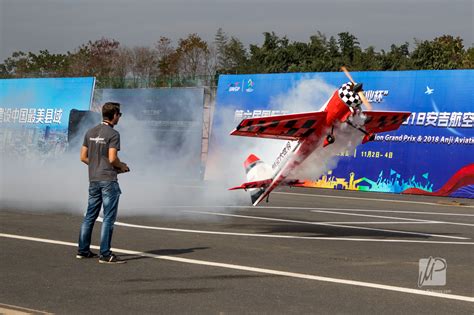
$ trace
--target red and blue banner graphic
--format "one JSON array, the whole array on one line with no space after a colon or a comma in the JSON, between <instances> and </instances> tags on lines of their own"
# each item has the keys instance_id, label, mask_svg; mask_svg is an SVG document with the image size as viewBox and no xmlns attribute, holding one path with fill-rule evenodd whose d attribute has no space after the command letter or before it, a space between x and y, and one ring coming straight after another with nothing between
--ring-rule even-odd
<instances>
[{"instance_id":1,"label":"red and blue banner graphic","mask_svg":"<svg viewBox=\"0 0 474 315\"><path fill-rule=\"evenodd\" d=\"M64 152L67 147L69 116L71 109L84 110L90 109L95 81L91 76L82 78L39 78L17 79L0 79L0 155L15 157L47 158L56 156Z\"/></svg>"},{"instance_id":2,"label":"red and blue banner graphic","mask_svg":"<svg viewBox=\"0 0 474 315\"><path fill-rule=\"evenodd\" d=\"M351 72L355 81L363 83L365 95L377 111L406 111L412 113L398 130L377 134L374 141L338 153L334 163L329 163L324 173L313 178L307 173L304 186L368 191L474 198L474 108L472 83L474 79L474 70L435 70L429 71ZM343 73L308 73L229 75L220 76L211 135L207 174L210 179L218 173L211 164L215 164L221 172L223 165L220 161L229 147L234 147L241 164L249 153L266 156L270 165L279 151L270 150L273 156L261 149L266 146L274 147L277 140L255 139L244 139L228 136L229 132L244 118L259 117L320 110L337 88L347 81ZM227 166L237 173L231 158L227 157ZM314 163L318 163L318 156L314 156ZM280 142L280 147L286 144Z\"/></svg>"}]
</instances>

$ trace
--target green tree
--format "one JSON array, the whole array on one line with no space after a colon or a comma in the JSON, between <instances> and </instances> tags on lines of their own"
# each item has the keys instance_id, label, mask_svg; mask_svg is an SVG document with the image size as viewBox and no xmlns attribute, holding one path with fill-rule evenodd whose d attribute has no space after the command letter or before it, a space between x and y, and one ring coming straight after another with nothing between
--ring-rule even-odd
<instances>
[{"instance_id":1,"label":"green tree","mask_svg":"<svg viewBox=\"0 0 474 315\"><path fill-rule=\"evenodd\" d=\"M331 55L330 44L327 39L325 35L319 32L317 34L310 36L310 41L308 45L308 55L307 57L310 61L309 67L304 69L303 71L314 71L319 72L330 71L334 66L334 60ZM335 48L336 53L338 53L337 45L333 37Z\"/></svg>"},{"instance_id":2,"label":"green tree","mask_svg":"<svg viewBox=\"0 0 474 315\"><path fill-rule=\"evenodd\" d=\"M361 53L359 61L359 66L361 70L380 70L382 67L382 58L381 54L376 52L374 46L370 46L367 48Z\"/></svg>"},{"instance_id":3,"label":"green tree","mask_svg":"<svg viewBox=\"0 0 474 315\"><path fill-rule=\"evenodd\" d=\"M119 47L116 55L114 61L114 67L113 74L114 80L110 87L117 88L123 88L127 87L127 77L131 71L132 63L132 56L131 49L127 47Z\"/></svg>"},{"instance_id":4,"label":"green tree","mask_svg":"<svg viewBox=\"0 0 474 315\"><path fill-rule=\"evenodd\" d=\"M179 57L177 53L175 48L173 47L171 39L161 36L159 40L156 42L155 47L157 54L158 62L159 74L164 77L177 76L179 68Z\"/></svg>"},{"instance_id":5,"label":"green tree","mask_svg":"<svg viewBox=\"0 0 474 315\"><path fill-rule=\"evenodd\" d=\"M468 69L474 69L474 47L469 47L471 48L468 48L465 54L463 61L463 68Z\"/></svg>"},{"instance_id":6,"label":"green tree","mask_svg":"<svg viewBox=\"0 0 474 315\"><path fill-rule=\"evenodd\" d=\"M336 38L332 35L327 43L327 45L328 55L330 59L330 66L329 64L325 71L339 71L339 68L344 65L344 63L342 59L342 55L339 48Z\"/></svg>"},{"instance_id":7,"label":"green tree","mask_svg":"<svg viewBox=\"0 0 474 315\"><path fill-rule=\"evenodd\" d=\"M70 63L70 74L80 76L93 76L97 77L99 81L104 79L113 77L115 62L119 53L119 49L120 43L114 39L102 38L93 42L90 40L87 44L83 44L72 53L69 53Z\"/></svg>"},{"instance_id":8,"label":"green tree","mask_svg":"<svg viewBox=\"0 0 474 315\"><path fill-rule=\"evenodd\" d=\"M225 46L224 49L224 57L226 68L223 69L224 72L229 73L241 73L245 72L248 67L248 63L249 63L247 50L244 47L243 43L238 39L232 36Z\"/></svg>"},{"instance_id":9,"label":"green tree","mask_svg":"<svg viewBox=\"0 0 474 315\"><path fill-rule=\"evenodd\" d=\"M389 52L385 54L385 51L382 51L381 64L381 70L407 70L412 68L410 57L409 46L408 42L405 43L399 46L392 44Z\"/></svg>"},{"instance_id":10,"label":"green tree","mask_svg":"<svg viewBox=\"0 0 474 315\"><path fill-rule=\"evenodd\" d=\"M438 37L431 41L426 40L424 41L416 41L416 47L411 56L415 69L458 69L463 68L465 60L466 51L464 49L463 40L459 37L454 37L450 35L442 35L444 36Z\"/></svg>"},{"instance_id":11,"label":"green tree","mask_svg":"<svg viewBox=\"0 0 474 315\"><path fill-rule=\"evenodd\" d=\"M134 80L134 85L138 87L150 87L152 77L158 76L159 70L159 60L156 51L149 47L142 46L136 47L130 50L130 73Z\"/></svg>"},{"instance_id":12,"label":"green tree","mask_svg":"<svg viewBox=\"0 0 474 315\"><path fill-rule=\"evenodd\" d=\"M296 72L309 71L312 62L308 45L307 43L297 42L293 42L288 45L284 50L288 65L287 72Z\"/></svg>"},{"instance_id":13,"label":"green tree","mask_svg":"<svg viewBox=\"0 0 474 315\"><path fill-rule=\"evenodd\" d=\"M40 50L39 54L35 54L29 53L30 63L30 73L36 73L41 76L63 76L68 73L69 64L69 60L65 54L52 54L47 50Z\"/></svg>"},{"instance_id":14,"label":"green tree","mask_svg":"<svg viewBox=\"0 0 474 315\"><path fill-rule=\"evenodd\" d=\"M260 47L256 45L250 45L250 58L249 62L250 68L253 72L274 73L281 72L286 72L293 63L290 52L288 51L289 41L286 37L280 38L275 33L264 32L264 44Z\"/></svg>"},{"instance_id":15,"label":"green tree","mask_svg":"<svg viewBox=\"0 0 474 315\"><path fill-rule=\"evenodd\" d=\"M360 54L361 49L360 49L358 41L356 37L348 32L343 32L338 34L338 42L341 53L342 61L345 65L351 66L351 68L354 68L354 60L357 54Z\"/></svg>"},{"instance_id":16,"label":"green tree","mask_svg":"<svg viewBox=\"0 0 474 315\"><path fill-rule=\"evenodd\" d=\"M392 44L389 51L376 51L372 45L363 50L357 38L348 32L342 32L328 38L319 32L311 36L307 42L292 42L286 37L279 37L273 32L265 32L262 45L254 44L246 48L238 38L229 36L219 27L210 46L196 34L191 34L186 38L179 40L178 47L173 47L171 40L161 36L154 48L144 47L129 48L120 46L119 42L113 39L104 38L81 45L72 52L54 54L42 49L38 53L17 51L0 64L0 78L21 77L78 76L97 76L99 86L126 87L126 77L136 78L134 86L138 86L138 81L161 86L171 86L183 83L182 77L195 77L203 75L209 78L221 73L259 73L340 71L340 66L345 65L354 70L461 69L474 69L474 46L465 50L462 38L449 35L443 35L432 40L419 41L415 39L415 49L410 53L408 42L398 45Z\"/></svg>"},{"instance_id":17,"label":"green tree","mask_svg":"<svg viewBox=\"0 0 474 315\"><path fill-rule=\"evenodd\" d=\"M208 74L208 68L210 53L207 43L200 38L197 34L194 33L189 35L184 39L180 39L176 51L176 53L179 59L180 73L186 76L196 77L198 75Z\"/></svg>"},{"instance_id":18,"label":"green tree","mask_svg":"<svg viewBox=\"0 0 474 315\"><path fill-rule=\"evenodd\" d=\"M69 60L68 60L67 55L61 54L52 54L47 50L42 50L37 54L30 52L26 53L21 51L13 53L11 57L7 58L0 67L0 72L3 77L35 77L40 76L40 77L63 76L68 73Z\"/></svg>"},{"instance_id":19,"label":"green tree","mask_svg":"<svg viewBox=\"0 0 474 315\"><path fill-rule=\"evenodd\" d=\"M21 77L26 75L28 67L28 54L22 51L12 52L12 56L5 59L3 63L0 68L3 77Z\"/></svg>"},{"instance_id":20,"label":"green tree","mask_svg":"<svg viewBox=\"0 0 474 315\"><path fill-rule=\"evenodd\" d=\"M220 71L230 68L230 65L228 64L228 60L226 57L226 48L228 44L228 37L226 33L221 29L223 28L219 28L216 33L214 40L214 42L216 49L217 66L217 70Z\"/></svg>"}]
</instances>

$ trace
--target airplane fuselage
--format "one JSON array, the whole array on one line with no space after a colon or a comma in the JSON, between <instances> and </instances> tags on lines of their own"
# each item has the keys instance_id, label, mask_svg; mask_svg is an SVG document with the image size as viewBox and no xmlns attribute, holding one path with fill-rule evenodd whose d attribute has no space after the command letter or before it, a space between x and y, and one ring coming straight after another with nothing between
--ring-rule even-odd
<instances>
[{"instance_id":1,"label":"airplane fuselage","mask_svg":"<svg viewBox=\"0 0 474 315\"><path fill-rule=\"evenodd\" d=\"M252 189L252 204L256 205L263 200L280 184L298 186L300 181L296 179L286 180L293 170L297 169L317 148L324 147L331 144L335 141L334 131L342 124L346 124L359 131L363 134L362 143L373 140L376 133L391 131L398 129L411 113L405 112L372 111L370 105L362 91L362 84L355 83L349 75L351 82L342 85L338 90L334 91L330 98L319 111L264 117L249 118L242 120L231 134L232 135L287 140L289 141L271 168L273 175L262 178L252 176L251 181L230 189ZM360 107L361 103L369 110L362 112Z\"/></svg>"},{"instance_id":2,"label":"airplane fuselage","mask_svg":"<svg viewBox=\"0 0 474 315\"><path fill-rule=\"evenodd\" d=\"M360 98L354 93L348 89L348 84L345 84L334 92L323 110L327 113L324 123L324 127L305 138L301 139L296 147L294 148L293 153L288 159L284 166L273 176L274 180L271 184L271 188L276 187L289 175L290 171L298 167L317 147L321 146L322 138L324 142L322 145L325 146L333 142L327 140L331 137L334 142L334 137L333 133L334 127L341 123L346 121L349 116L357 109L357 106L361 104Z\"/></svg>"},{"instance_id":3,"label":"airplane fuselage","mask_svg":"<svg viewBox=\"0 0 474 315\"><path fill-rule=\"evenodd\" d=\"M334 124L345 121L351 113L350 107L340 98L339 94L339 90L336 90L332 95L324 111L327 112L325 123L326 127L330 127L334 126Z\"/></svg>"}]
</instances>

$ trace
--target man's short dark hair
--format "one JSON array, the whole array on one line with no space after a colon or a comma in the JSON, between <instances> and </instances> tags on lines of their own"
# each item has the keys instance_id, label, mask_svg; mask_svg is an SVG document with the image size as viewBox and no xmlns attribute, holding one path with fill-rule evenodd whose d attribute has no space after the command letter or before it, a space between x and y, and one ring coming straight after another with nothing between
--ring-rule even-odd
<instances>
[{"instance_id":1,"label":"man's short dark hair","mask_svg":"<svg viewBox=\"0 0 474 315\"><path fill-rule=\"evenodd\" d=\"M103 119L105 119L112 120L114 117L114 115L120 113L120 103L114 102L106 102L102 107L102 115Z\"/></svg>"}]
</instances>

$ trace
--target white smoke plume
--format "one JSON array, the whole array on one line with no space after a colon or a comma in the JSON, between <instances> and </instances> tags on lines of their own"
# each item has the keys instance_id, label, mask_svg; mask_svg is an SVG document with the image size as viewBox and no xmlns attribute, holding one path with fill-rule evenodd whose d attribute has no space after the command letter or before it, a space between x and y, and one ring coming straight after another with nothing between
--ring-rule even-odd
<instances>
[{"instance_id":1,"label":"white smoke plume","mask_svg":"<svg viewBox=\"0 0 474 315\"><path fill-rule=\"evenodd\" d=\"M345 124L341 125L334 129L335 142L326 147L322 147L323 138L321 139L320 144L316 150L301 164L299 168L292 173L295 178L303 180L305 179L316 180L325 173L336 168L339 160L338 154L345 152L353 152L356 147L361 143L362 139L361 132Z\"/></svg>"},{"instance_id":2,"label":"white smoke plume","mask_svg":"<svg viewBox=\"0 0 474 315\"><path fill-rule=\"evenodd\" d=\"M237 177L238 182L234 186L246 181L242 163L250 153L254 153L267 163L271 165L288 141L255 138L237 137L229 137L225 138L219 137L219 159L213 162L214 170L222 170L218 173L229 179ZM289 174L289 179L302 179L318 180L320 176L336 167L339 159L338 154L347 151L352 152L362 140L361 132L343 123L343 125L335 127L334 134L336 138L336 142L324 148L322 146L324 138L320 140L317 148L299 167ZM288 110L292 113L298 113L318 111L322 109L337 88L328 84L322 79L312 77L295 82L294 87L287 92L276 96L271 99L271 108ZM225 130L212 131L220 133L231 131L239 123L229 121L234 113L221 110L220 114L228 119L220 128ZM290 158L289 154L286 159Z\"/></svg>"},{"instance_id":3,"label":"white smoke plume","mask_svg":"<svg viewBox=\"0 0 474 315\"><path fill-rule=\"evenodd\" d=\"M180 139L180 146L173 150L161 147L159 141L154 140L149 128L141 121L133 118L123 119L120 125L123 152L119 152L120 158L130 166L132 172L119 175L119 181L123 193L120 203L122 215L140 215L144 214L151 215L155 214L180 215L175 211L177 206L229 205L228 198L232 196L227 190L227 186L219 182L209 183L204 183L194 176L190 176L187 163L195 158L189 159L187 147L195 145L195 141L186 137ZM174 137L173 133L169 133L165 137Z\"/></svg>"},{"instance_id":4,"label":"white smoke plume","mask_svg":"<svg viewBox=\"0 0 474 315\"><path fill-rule=\"evenodd\" d=\"M239 185L246 180L243 164L248 155L252 153L256 155L265 162L271 165L287 141L247 137L229 136L229 133L237 126L240 121L234 121L234 113L231 104L219 104L223 108L218 108L215 114L217 120L221 122L216 130L212 130L215 147L211 147L210 160L208 161L206 173L208 179L232 183L232 185ZM295 87L286 93L278 95L270 100L271 108L285 110L295 113L313 111L317 111L328 99L335 88L330 86L320 79L304 79L296 83Z\"/></svg>"},{"instance_id":5,"label":"white smoke plume","mask_svg":"<svg viewBox=\"0 0 474 315\"><path fill-rule=\"evenodd\" d=\"M159 214L178 215L177 206L202 206L250 205L250 198L247 191L228 191L229 187L237 186L246 181L243 163L249 154L253 153L271 165L286 141L229 136L229 134L239 122L234 121L234 111L222 106L215 111L213 118L221 121L217 128L212 130L209 156L207 161L206 180L202 182L189 176L185 166L189 158L186 148L195 144L188 137L176 139L182 143L177 149L162 148L147 125L141 120L124 114L116 128L121 133L121 150L118 156L131 167L131 173L119 174L119 182L123 193L120 200L119 216L150 215ZM87 166L79 161L79 152L85 130L82 130L79 145L60 157L43 160L3 156L1 161L0 204L1 209L84 213L87 206L87 193L88 187ZM271 101L272 107L289 110L293 113L319 110L329 98L336 88L319 79L309 79L296 82L294 87L288 92L274 97ZM326 148L315 151L302 166L296 175L316 179L324 172L336 166L337 160L334 156L345 149L355 147L360 139L360 132L352 128L344 128L347 130L337 130L335 143ZM202 119L201 109L192 115L197 121ZM175 137L171 131L166 137Z\"/></svg>"},{"instance_id":6,"label":"white smoke plume","mask_svg":"<svg viewBox=\"0 0 474 315\"><path fill-rule=\"evenodd\" d=\"M37 151L35 147L24 153L20 152L4 152L1 159L0 180L0 209L5 210L36 211L69 212L80 213L85 211L84 206L87 202L87 172L81 164L79 151L67 151L63 153L53 152L46 153Z\"/></svg>"},{"instance_id":7,"label":"white smoke plume","mask_svg":"<svg viewBox=\"0 0 474 315\"><path fill-rule=\"evenodd\" d=\"M337 155L342 152L349 151L351 153L362 140L361 132L345 124L339 126L335 126L334 134L336 139L334 143L326 147L322 147L324 138L320 139L318 147L299 167L289 174L290 178L301 179L310 179L315 180L328 171L334 169L337 165L339 159ZM276 106L289 103L292 104L292 112L297 113L321 110L337 88L337 87L328 84L323 80L319 78L312 78L298 82L294 89L290 90L287 94L279 96L273 100Z\"/></svg>"},{"instance_id":8,"label":"white smoke plume","mask_svg":"<svg viewBox=\"0 0 474 315\"><path fill-rule=\"evenodd\" d=\"M149 126L143 120L124 114L116 128L121 133L121 149L118 156L132 168L130 173L118 174L122 193L119 206L119 214L123 216L164 214L175 215L176 206L215 204L226 205L226 198L221 194L217 194L213 186L207 187L203 185L195 174L190 174L187 163L191 160L196 160L196 156L190 157L188 147L196 145L195 136L192 140L185 132L161 132L159 137L165 137L168 143L180 144L173 147L163 146ZM79 135L64 154L41 154L37 152L28 157L19 153L2 155L0 173L0 209L5 210L65 212L83 214L87 207L88 185L88 167L79 160L83 137L87 130L83 128L78 133ZM196 113L190 113L195 120L189 124L202 120L202 109L196 109ZM122 104L122 106L137 106L141 104ZM200 133L197 142L201 141Z\"/></svg>"},{"instance_id":9,"label":"white smoke plume","mask_svg":"<svg viewBox=\"0 0 474 315\"><path fill-rule=\"evenodd\" d=\"M290 108L292 113L297 113L317 111L327 102L337 87L327 84L324 80L317 78L308 78L296 82L294 87L284 94L278 95L271 100L271 104L276 107Z\"/></svg>"}]
</instances>

